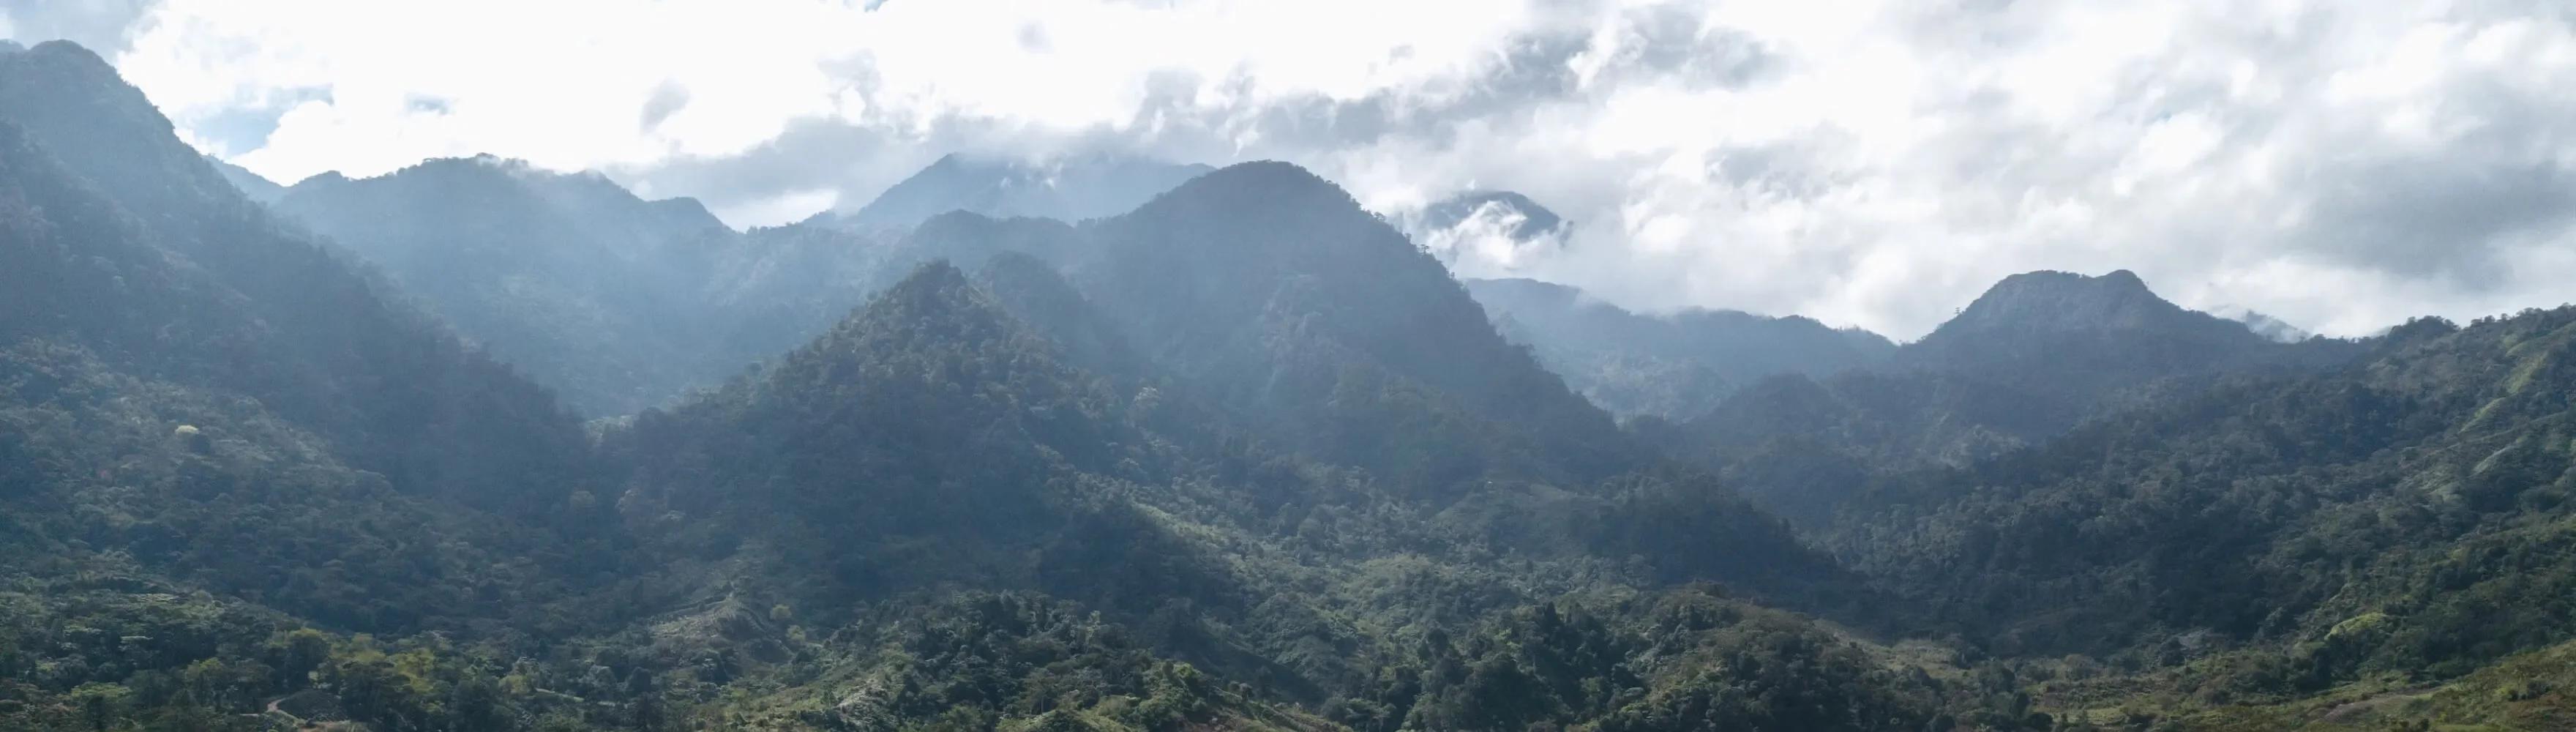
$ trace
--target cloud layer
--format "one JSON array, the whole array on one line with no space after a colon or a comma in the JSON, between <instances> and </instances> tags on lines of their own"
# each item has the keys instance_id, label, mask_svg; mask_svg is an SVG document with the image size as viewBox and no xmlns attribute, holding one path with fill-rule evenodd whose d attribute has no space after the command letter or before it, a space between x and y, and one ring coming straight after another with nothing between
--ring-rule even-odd
<instances>
[{"instance_id":1,"label":"cloud layer","mask_svg":"<svg viewBox=\"0 0 2576 732\"><path fill-rule=\"evenodd\" d=\"M23 40L65 34L103 50L204 148L283 181L324 170L378 174L429 156L491 152L558 169L598 168L650 195L698 195L735 224L774 223L864 199L942 153L963 148L1034 156L1104 148L1214 164L1269 156L1308 164L1380 209L1401 212L1466 188L1520 190L1574 222L1564 244L1461 267L1565 281L1639 308L1733 307L1919 336L2002 275L2031 269L2136 270L2168 296L2199 308L2252 308L2327 334L2361 334L2419 313L2464 317L2576 299L2576 138L2576 10L2543 0L2355 4L2322 0L2133 3L1889 2L1245 2L894 0L881 3L792 1L474 0L378 7L316 0L0 1L0 30Z\"/></svg>"}]
</instances>

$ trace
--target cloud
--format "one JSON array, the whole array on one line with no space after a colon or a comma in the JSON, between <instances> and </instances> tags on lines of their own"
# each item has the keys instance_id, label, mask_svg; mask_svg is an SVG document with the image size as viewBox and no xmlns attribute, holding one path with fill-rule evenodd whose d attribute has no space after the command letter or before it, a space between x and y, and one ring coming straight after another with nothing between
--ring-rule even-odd
<instances>
[{"instance_id":1,"label":"cloud","mask_svg":"<svg viewBox=\"0 0 2576 732\"><path fill-rule=\"evenodd\" d=\"M154 0L0 0L0 38L11 38L30 45L43 40L68 39L94 49L113 49L121 46L123 39Z\"/></svg>"},{"instance_id":2,"label":"cloud","mask_svg":"<svg viewBox=\"0 0 2576 732\"><path fill-rule=\"evenodd\" d=\"M655 89L651 97L646 101L641 114L640 125L644 130L650 131L686 105L691 97L686 88L666 82Z\"/></svg>"},{"instance_id":3,"label":"cloud","mask_svg":"<svg viewBox=\"0 0 2576 732\"><path fill-rule=\"evenodd\" d=\"M378 174L429 156L493 152L557 169L598 169L650 195L696 195L735 224L788 221L827 205L853 206L942 153L962 149L1031 156L1106 150L1212 163L1271 157L1308 164L1381 210L1403 212L1468 188L1519 190L1574 222L1560 247L1459 247L1481 267L1570 282L1632 307L1727 306L1918 336L2002 275L2033 269L2133 270L2185 305L2249 307L2325 334L2361 334L2420 313L2462 317L2575 299L2576 224L2576 27L2562 3L2518 0L2364 7L2326 0L2105 3L1528 0L1522 2L838 0L570 0L533 4L492 0L353 6L318 0L0 3L18 35L70 33L103 49L200 145L281 181L329 169Z\"/></svg>"},{"instance_id":4,"label":"cloud","mask_svg":"<svg viewBox=\"0 0 2576 732\"><path fill-rule=\"evenodd\" d=\"M2335 334L2362 334L2421 312L2461 317L2571 300L2576 284L2544 273L2576 251L2567 216L2576 128L2576 47L2565 12L2553 5L2490 3L2406 11L2325 2L2111 4L2016 4L1919 14L1894 4L1864 12L1770 15L1771 7L1711 6L1692 54L1641 64L1619 80L1488 125L1453 122L1451 141L1387 140L1343 152L1358 169L1381 171L1388 190L1428 178L1520 189L1584 224L1559 260L1515 269L1580 284L1637 307L1713 305L1808 314L1905 336L1919 335L2003 274L2037 268L2138 270L2162 291L2190 305L2245 305ZM1755 58L1733 76L1683 70L1712 58Z\"/></svg>"}]
</instances>

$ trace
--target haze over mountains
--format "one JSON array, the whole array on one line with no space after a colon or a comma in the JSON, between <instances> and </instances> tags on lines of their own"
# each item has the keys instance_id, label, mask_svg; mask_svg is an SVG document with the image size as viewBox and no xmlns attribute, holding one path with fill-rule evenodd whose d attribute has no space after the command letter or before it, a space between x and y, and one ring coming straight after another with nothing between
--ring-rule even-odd
<instances>
[{"instance_id":1,"label":"haze over mountains","mask_svg":"<svg viewBox=\"0 0 2576 732\"><path fill-rule=\"evenodd\" d=\"M908 229L938 214L958 209L1001 218L1032 217L1074 222L1121 213L1211 169L1205 165L1166 163L1124 156L1098 155L1059 159L1041 165L965 154L948 154L854 210L822 212L806 222L861 229Z\"/></svg>"},{"instance_id":2,"label":"haze over mountains","mask_svg":"<svg viewBox=\"0 0 2576 732\"><path fill-rule=\"evenodd\" d=\"M2455 323L2421 319L2369 340L2283 339L2166 301L2130 272L2017 274L1911 344L1786 316L1630 313L1547 282L1457 279L1427 247L1313 172L1281 161L1206 167L1110 161L1039 170L949 158L866 207L790 226L733 232L688 200L644 201L598 175L552 173L493 157L433 160L374 179L323 176L271 191L189 148L150 104L90 51L60 41L0 54L0 728L35 730L1370 730L1896 730L2566 728L2576 572L2576 309Z\"/></svg>"},{"instance_id":3,"label":"haze over mountains","mask_svg":"<svg viewBox=\"0 0 2576 732\"><path fill-rule=\"evenodd\" d=\"M1737 389L1776 374L1801 374L1820 377L1887 361L1897 346L1877 335L1853 329L1837 330L1803 317L1772 318L1733 311L1694 310L1665 316L1639 315L1593 299L1575 288L1523 279L1467 280L1467 286L1492 314L1499 330L1525 344L1595 403L1622 416L1650 415L1680 422L1707 413L1720 400Z\"/></svg>"}]
</instances>

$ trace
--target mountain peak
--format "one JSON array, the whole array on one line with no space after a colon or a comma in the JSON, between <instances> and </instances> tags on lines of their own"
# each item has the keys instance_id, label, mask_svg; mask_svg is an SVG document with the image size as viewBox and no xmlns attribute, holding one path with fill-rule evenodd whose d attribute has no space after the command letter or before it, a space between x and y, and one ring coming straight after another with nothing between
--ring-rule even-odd
<instances>
[{"instance_id":1,"label":"mountain peak","mask_svg":"<svg viewBox=\"0 0 2576 732\"><path fill-rule=\"evenodd\" d=\"M41 42L24 50L28 56L66 64L65 68L77 69L110 78L119 78L111 65L95 52L75 42L57 39Z\"/></svg>"},{"instance_id":2,"label":"mountain peak","mask_svg":"<svg viewBox=\"0 0 2576 732\"><path fill-rule=\"evenodd\" d=\"M1356 200L1336 184L1294 164L1278 161L1253 161L1228 166L1195 178L1154 199L1139 210L1179 207L1224 209L1239 214L1298 212L1313 212L1331 209L1363 212Z\"/></svg>"},{"instance_id":3,"label":"mountain peak","mask_svg":"<svg viewBox=\"0 0 2576 732\"><path fill-rule=\"evenodd\" d=\"M1170 163L1148 158L1102 153L1034 161L953 151L899 182L856 210L817 215L820 221L864 228L908 229L940 214L959 209L998 218L1032 217L1073 222L1123 213L1209 169L1204 165Z\"/></svg>"},{"instance_id":4,"label":"mountain peak","mask_svg":"<svg viewBox=\"0 0 2576 732\"><path fill-rule=\"evenodd\" d=\"M257 208L196 151L178 138L173 125L140 90L125 82L110 65L90 50L68 41L48 41L23 52L0 55L0 119L20 126L69 169L102 189L115 191L127 210L169 237L198 241L218 222L241 222L257 216Z\"/></svg>"},{"instance_id":5,"label":"mountain peak","mask_svg":"<svg viewBox=\"0 0 2576 732\"><path fill-rule=\"evenodd\" d=\"M1421 226L1428 230L1437 231L1452 229L1481 216L1498 216L1501 223L1512 224L1504 233L1514 240L1526 241L1553 233L1566 226L1564 218L1522 194L1510 191L1467 191L1426 206L1421 213Z\"/></svg>"},{"instance_id":6,"label":"mountain peak","mask_svg":"<svg viewBox=\"0 0 2576 732\"><path fill-rule=\"evenodd\" d=\"M1302 187L1331 189L1339 193L1338 186L1303 167L1292 163L1274 160L1261 160L1235 164L1220 168L1193 182L1199 186L1238 185L1261 185L1287 188Z\"/></svg>"},{"instance_id":7,"label":"mountain peak","mask_svg":"<svg viewBox=\"0 0 2576 732\"><path fill-rule=\"evenodd\" d=\"M2157 296L2136 273L2123 269L2097 276L2050 270L2022 273L2005 277L1969 305L1958 317L1940 327L1934 335L1961 329L1978 330L1998 329L2061 332L2152 327L2162 321L2185 314L2185 310Z\"/></svg>"},{"instance_id":8,"label":"mountain peak","mask_svg":"<svg viewBox=\"0 0 2576 732\"><path fill-rule=\"evenodd\" d=\"M329 186L346 184L354 180L337 170L328 170L309 176L286 186L290 188L308 185Z\"/></svg>"},{"instance_id":9,"label":"mountain peak","mask_svg":"<svg viewBox=\"0 0 2576 732\"><path fill-rule=\"evenodd\" d=\"M890 332L920 330L933 331L946 337L973 335L989 336L1008 329L1008 318L976 288L964 271L945 259L936 259L923 264L875 298L823 339L824 343L846 341L855 336L863 340L879 338Z\"/></svg>"},{"instance_id":10,"label":"mountain peak","mask_svg":"<svg viewBox=\"0 0 2576 732\"><path fill-rule=\"evenodd\" d=\"M33 108L18 111L10 115L32 123L61 121L68 126L76 120L85 123L91 133L126 134L138 131L127 127L136 126L144 133L170 133L171 125L139 90L127 83L108 62L87 48L67 40L50 40L5 57L6 73L0 76L0 93L21 102L42 102ZM101 123L111 123L106 129L96 128Z\"/></svg>"},{"instance_id":11,"label":"mountain peak","mask_svg":"<svg viewBox=\"0 0 2576 732\"><path fill-rule=\"evenodd\" d=\"M2019 288L2052 287L2094 287L2106 290L2148 290L2146 283L2131 270L2117 269L2100 275L2087 275L2076 272L2056 270L2038 270L2009 275L1990 288L1989 292Z\"/></svg>"},{"instance_id":12,"label":"mountain peak","mask_svg":"<svg viewBox=\"0 0 2576 732\"><path fill-rule=\"evenodd\" d=\"M483 197L467 208L487 206L500 197L516 200L541 201L591 225L609 228L642 227L658 232L689 234L725 227L723 223L694 198L646 200L598 171L559 172L539 167L527 161L484 153L468 157L428 158L389 173L355 180L335 172L326 172L297 183L271 199L283 199L288 193L308 198L321 195L346 195L354 187L365 187L390 201L467 194ZM318 204L345 207L345 200Z\"/></svg>"},{"instance_id":13,"label":"mountain peak","mask_svg":"<svg viewBox=\"0 0 2576 732\"><path fill-rule=\"evenodd\" d=\"M887 290L886 296L923 296L934 293L952 293L973 288L971 282L962 270L946 259L936 259L919 266L909 275Z\"/></svg>"},{"instance_id":14,"label":"mountain peak","mask_svg":"<svg viewBox=\"0 0 2576 732\"><path fill-rule=\"evenodd\" d=\"M2107 385L2166 375L2203 372L2266 357L2268 342L2241 323L2180 307L2156 295L2132 272L2121 270L2098 276L2055 271L2029 272L2004 278L1947 323L1903 350L1901 361L1948 370L1974 371L2024 383L2048 383L2060 393L2097 395Z\"/></svg>"}]
</instances>

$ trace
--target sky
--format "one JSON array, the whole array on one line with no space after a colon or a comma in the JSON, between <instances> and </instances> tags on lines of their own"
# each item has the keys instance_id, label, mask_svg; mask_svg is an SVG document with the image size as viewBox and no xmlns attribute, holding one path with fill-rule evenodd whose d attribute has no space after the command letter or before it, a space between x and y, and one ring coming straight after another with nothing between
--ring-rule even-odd
<instances>
[{"instance_id":1,"label":"sky","mask_svg":"<svg viewBox=\"0 0 2576 732\"><path fill-rule=\"evenodd\" d=\"M107 57L201 149L284 183L327 170L375 176L429 157L491 153L561 170L597 169L649 197L696 196L734 226L776 224L859 203L947 151L1030 157L1116 152L1211 165L1265 158L1295 161L1348 188L1365 206L1399 215L1464 189L1518 190L1569 220L1561 241L1450 246L1462 276L1528 276L1571 284L1633 309L1734 308L1920 337L2004 275L2028 270L2135 271L2170 300L2224 314L2250 308L2327 335L2364 335L2421 314L2461 319L2576 301L2576 74L2576 6L2559 1L2166 0L2161 2L1449 0L1029 0L446 0L0 0L0 34L24 42L70 37Z\"/></svg>"}]
</instances>

